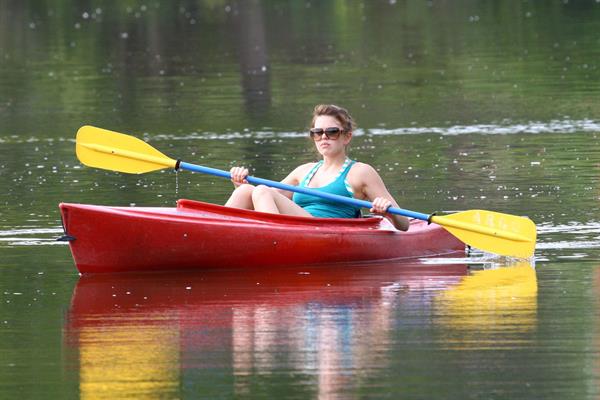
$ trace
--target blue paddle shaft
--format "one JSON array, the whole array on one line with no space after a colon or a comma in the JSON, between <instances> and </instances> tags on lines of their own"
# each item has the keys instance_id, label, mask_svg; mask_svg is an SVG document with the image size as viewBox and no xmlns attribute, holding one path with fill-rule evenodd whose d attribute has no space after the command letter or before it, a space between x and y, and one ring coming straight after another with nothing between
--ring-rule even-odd
<instances>
[{"instance_id":1,"label":"blue paddle shaft","mask_svg":"<svg viewBox=\"0 0 600 400\"><path fill-rule=\"evenodd\" d=\"M354 206L368 209L372 208L372 203L368 201L356 199L324 192L314 189L303 187L290 185L275 181L249 176L245 178L249 183L257 185L263 185L283 190L300 193ZM178 161L178 167L185 170L213 175L229 179L231 179L231 173L221 170ZM389 207L387 213L395 214L426 221L429 219L429 215L399 208L395 207Z\"/></svg>"}]
</instances>

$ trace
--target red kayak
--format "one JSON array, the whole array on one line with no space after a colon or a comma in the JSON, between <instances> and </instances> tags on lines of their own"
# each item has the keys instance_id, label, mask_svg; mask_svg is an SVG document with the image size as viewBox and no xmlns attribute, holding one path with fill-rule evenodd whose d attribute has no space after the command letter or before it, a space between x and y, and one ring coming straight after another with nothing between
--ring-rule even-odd
<instances>
[{"instance_id":1,"label":"red kayak","mask_svg":"<svg viewBox=\"0 0 600 400\"><path fill-rule=\"evenodd\" d=\"M397 231L386 218L374 217L355 219L323 219L278 215L231 208L218 205L188 200L178 200L176 208L160 207L117 207L61 203L60 207L66 236L79 273L129 272L251 267L267 267L287 265L307 265L368 262L396 259L437 256L464 252L465 245L440 226L422 221L412 221L408 232Z\"/></svg>"}]
</instances>

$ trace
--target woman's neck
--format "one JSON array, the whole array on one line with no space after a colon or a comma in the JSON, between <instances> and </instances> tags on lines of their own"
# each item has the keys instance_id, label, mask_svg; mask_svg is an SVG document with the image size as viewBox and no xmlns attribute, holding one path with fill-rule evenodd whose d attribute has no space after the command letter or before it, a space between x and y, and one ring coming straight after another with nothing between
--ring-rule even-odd
<instances>
[{"instance_id":1,"label":"woman's neck","mask_svg":"<svg viewBox=\"0 0 600 400\"><path fill-rule=\"evenodd\" d=\"M341 168L341 167L344 163L347 157L346 154L342 153L339 155L327 157L323 157L323 167L327 169L332 168Z\"/></svg>"}]
</instances>

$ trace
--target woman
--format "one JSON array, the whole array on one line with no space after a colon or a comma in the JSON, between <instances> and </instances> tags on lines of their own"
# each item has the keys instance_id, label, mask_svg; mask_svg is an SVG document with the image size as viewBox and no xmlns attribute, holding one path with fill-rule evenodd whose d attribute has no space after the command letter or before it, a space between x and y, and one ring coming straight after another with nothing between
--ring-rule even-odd
<instances>
[{"instance_id":1,"label":"woman","mask_svg":"<svg viewBox=\"0 0 600 400\"><path fill-rule=\"evenodd\" d=\"M334 105L317 105L314 110L310 133L316 147L322 158L320 162L303 164L290 173L282 182L289 185L298 185L348 197L371 201L373 205L370 212L384 215L392 221L396 229L407 231L410 223L406 217L385 212L390 206L399 207L390 194L378 173L370 165L350 160L346 154L346 149L352 138L352 133L355 126L352 118L346 110ZM318 197L281 190L261 185L254 186L245 181L250 172L245 167L233 167L230 172L235 189L225 206L254 210L271 213L311 217L353 218L360 215L359 209L353 206L330 201Z\"/></svg>"}]
</instances>

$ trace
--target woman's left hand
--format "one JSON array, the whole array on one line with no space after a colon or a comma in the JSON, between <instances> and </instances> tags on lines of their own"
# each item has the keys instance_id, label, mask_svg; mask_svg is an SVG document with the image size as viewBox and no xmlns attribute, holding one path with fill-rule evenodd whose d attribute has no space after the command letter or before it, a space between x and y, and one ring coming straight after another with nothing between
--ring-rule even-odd
<instances>
[{"instance_id":1,"label":"woman's left hand","mask_svg":"<svg viewBox=\"0 0 600 400\"><path fill-rule=\"evenodd\" d=\"M370 210L371 213L381 214L385 214L390 206L392 206L392 202L388 199L381 197L376 197L372 202L372 207Z\"/></svg>"}]
</instances>

